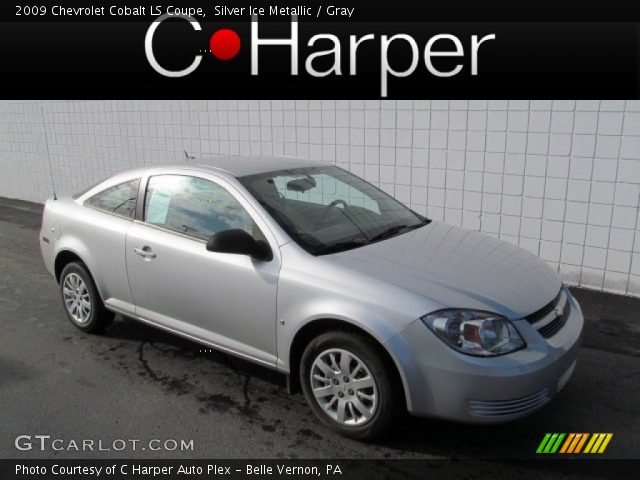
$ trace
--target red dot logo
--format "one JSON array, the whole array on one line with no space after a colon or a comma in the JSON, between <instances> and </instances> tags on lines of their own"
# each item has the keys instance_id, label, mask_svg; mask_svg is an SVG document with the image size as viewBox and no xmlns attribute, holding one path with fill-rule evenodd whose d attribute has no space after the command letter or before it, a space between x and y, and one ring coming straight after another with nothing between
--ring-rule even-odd
<instances>
[{"instance_id":1,"label":"red dot logo","mask_svg":"<svg viewBox=\"0 0 640 480\"><path fill-rule=\"evenodd\" d=\"M229 60L235 57L239 52L241 44L240 38L234 30L228 29L220 29L212 35L209 42L212 55L221 60Z\"/></svg>"}]
</instances>

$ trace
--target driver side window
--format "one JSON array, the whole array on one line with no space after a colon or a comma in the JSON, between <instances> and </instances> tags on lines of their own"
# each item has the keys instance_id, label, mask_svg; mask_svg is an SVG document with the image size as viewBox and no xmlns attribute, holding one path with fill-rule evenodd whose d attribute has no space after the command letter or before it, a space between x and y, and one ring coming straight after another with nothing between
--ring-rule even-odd
<instances>
[{"instance_id":1,"label":"driver side window","mask_svg":"<svg viewBox=\"0 0 640 480\"><path fill-rule=\"evenodd\" d=\"M255 238L259 230L249 215L239 202L223 187L213 182L201 178L181 175L160 175L150 177L145 198L144 221L150 224L203 240L206 240L214 234L225 230L238 229L244 230Z\"/></svg>"}]
</instances>

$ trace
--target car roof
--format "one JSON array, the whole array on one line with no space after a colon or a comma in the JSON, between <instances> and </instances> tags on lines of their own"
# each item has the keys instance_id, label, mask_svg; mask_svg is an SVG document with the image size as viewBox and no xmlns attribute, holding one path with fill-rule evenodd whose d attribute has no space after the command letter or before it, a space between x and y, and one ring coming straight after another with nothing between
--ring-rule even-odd
<instances>
[{"instance_id":1,"label":"car roof","mask_svg":"<svg viewBox=\"0 0 640 480\"><path fill-rule=\"evenodd\" d=\"M224 173L229 176L237 178L257 174L288 169L323 166L328 164L317 161L287 157L268 157L228 156L190 158L186 162L178 164L158 165L133 169L116 174L103 180L72 196L76 200L81 201L104 189L146 174L157 174L168 169L173 170L192 171L206 173Z\"/></svg>"},{"instance_id":2,"label":"car roof","mask_svg":"<svg viewBox=\"0 0 640 480\"><path fill-rule=\"evenodd\" d=\"M325 165L317 161L285 157L274 157L224 156L219 157L199 158L193 159L186 163L179 165L179 167L206 172L215 171L222 171L235 177L240 177L268 172L296 168L313 167Z\"/></svg>"}]
</instances>

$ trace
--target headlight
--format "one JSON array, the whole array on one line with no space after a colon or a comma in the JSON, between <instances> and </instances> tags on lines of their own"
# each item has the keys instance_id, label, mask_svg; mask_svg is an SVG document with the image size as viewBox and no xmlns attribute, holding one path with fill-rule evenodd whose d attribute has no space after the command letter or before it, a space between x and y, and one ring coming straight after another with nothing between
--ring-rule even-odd
<instances>
[{"instance_id":1,"label":"headlight","mask_svg":"<svg viewBox=\"0 0 640 480\"><path fill-rule=\"evenodd\" d=\"M442 340L456 350L466 354L477 356L494 356L508 353L524 348L525 343L511 322L505 318L493 313L469 310L449 309L432 313L420 319Z\"/></svg>"}]
</instances>

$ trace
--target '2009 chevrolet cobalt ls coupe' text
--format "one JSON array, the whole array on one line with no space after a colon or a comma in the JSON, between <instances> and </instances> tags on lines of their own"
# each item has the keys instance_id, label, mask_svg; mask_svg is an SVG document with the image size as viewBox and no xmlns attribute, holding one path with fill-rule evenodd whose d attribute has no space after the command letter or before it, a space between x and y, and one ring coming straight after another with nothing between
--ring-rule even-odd
<instances>
[{"instance_id":1,"label":"'2009 chevrolet cobalt ls coupe' text","mask_svg":"<svg viewBox=\"0 0 640 480\"><path fill-rule=\"evenodd\" d=\"M577 303L552 270L534 255L493 237L427 219L360 178L332 165L293 159L228 157L209 159L209 166L185 165L142 169L119 174L72 198L49 199L46 203L40 242L45 263L59 283L63 306L71 322L82 331L97 331L107 326L116 312L286 373L291 390L301 388L313 412L325 425L354 438L372 438L389 425L395 412L406 409L409 413L482 424L520 418L543 406L563 387L573 372L584 319Z\"/></svg>"}]
</instances>

